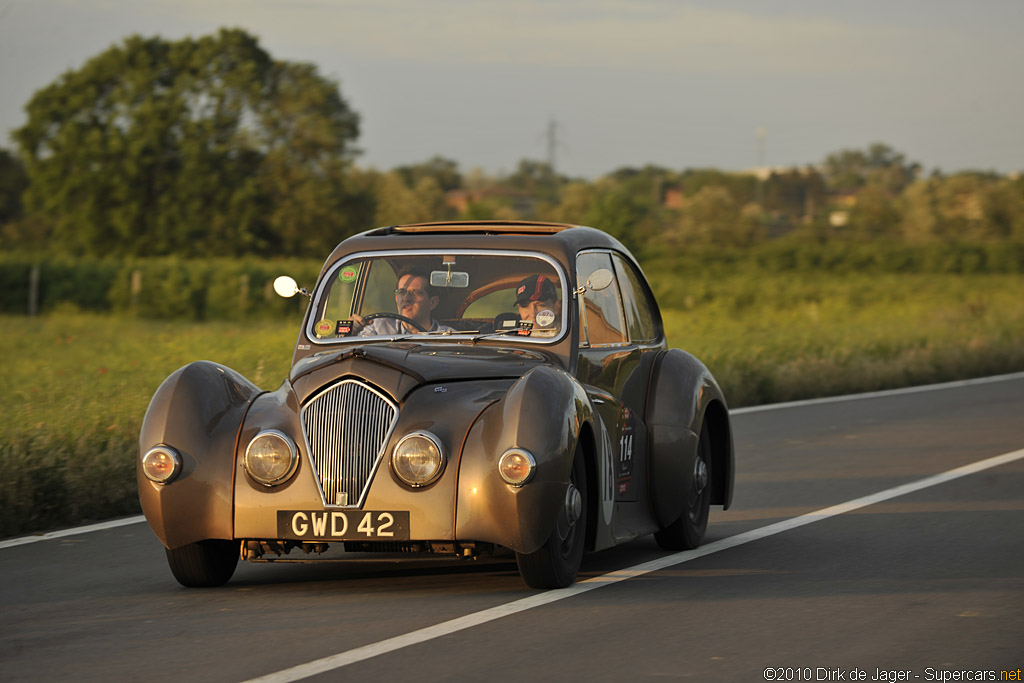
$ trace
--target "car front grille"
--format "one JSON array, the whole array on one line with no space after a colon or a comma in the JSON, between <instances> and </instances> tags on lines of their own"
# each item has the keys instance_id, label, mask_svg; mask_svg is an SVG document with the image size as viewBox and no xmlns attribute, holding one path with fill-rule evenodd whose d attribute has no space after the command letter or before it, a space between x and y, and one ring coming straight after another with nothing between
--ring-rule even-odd
<instances>
[{"instance_id":1,"label":"car front grille","mask_svg":"<svg viewBox=\"0 0 1024 683\"><path fill-rule=\"evenodd\" d=\"M397 406L381 393L356 380L343 380L317 395L302 410L302 419L314 467L325 503L334 506L359 506L397 418Z\"/></svg>"}]
</instances>

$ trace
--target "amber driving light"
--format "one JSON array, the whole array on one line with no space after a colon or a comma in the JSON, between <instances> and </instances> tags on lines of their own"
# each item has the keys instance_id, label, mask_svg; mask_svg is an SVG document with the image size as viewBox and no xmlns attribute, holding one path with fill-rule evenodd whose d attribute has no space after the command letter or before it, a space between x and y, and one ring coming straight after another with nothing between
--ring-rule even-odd
<instances>
[{"instance_id":1,"label":"amber driving light","mask_svg":"<svg viewBox=\"0 0 1024 683\"><path fill-rule=\"evenodd\" d=\"M514 486L521 486L530 480L536 468L536 461L530 453L521 449L510 449L501 456L498 463L498 469L503 479L508 483Z\"/></svg>"},{"instance_id":2,"label":"amber driving light","mask_svg":"<svg viewBox=\"0 0 1024 683\"><path fill-rule=\"evenodd\" d=\"M175 450L167 446L157 446L146 452L141 459L142 470L146 477L152 481L161 484L166 484L175 478L181 469L181 458Z\"/></svg>"},{"instance_id":3,"label":"amber driving light","mask_svg":"<svg viewBox=\"0 0 1024 683\"><path fill-rule=\"evenodd\" d=\"M405 483L414 487L420 487L431 483L441 474L445 462L440 443L436 436L427 432L416 432L406 436L396 445L392 458L392 468L396 475Z\"/></svg>"},{"instance_id":4,"label":"amber driving light","mask_svg":"<svg viewBox=\"0 0 1024 683\"><path fill-rule=\"evenodd\" d=\"M260 433L249 443L244 456L243 464L248 475L257 482L265 486L273 486L287 480L294 472L298 464L297 449L291 438L278 430L267 430Z\"/></svg>"}]
</instances>

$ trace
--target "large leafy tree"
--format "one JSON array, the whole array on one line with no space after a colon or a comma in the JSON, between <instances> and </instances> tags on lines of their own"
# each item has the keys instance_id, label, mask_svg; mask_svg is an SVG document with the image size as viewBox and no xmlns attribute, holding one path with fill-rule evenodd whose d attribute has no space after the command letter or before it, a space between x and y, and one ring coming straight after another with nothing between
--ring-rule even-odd
<instances>
[{"instance_id":1,"label":"large leafy tree","mask_svg":"<svg viewBox=\"0 0 1024 683\"><path fill-rule=\"evenodd\" d=\"M336 241L351 229L344 223L345 171L355 151L350 145L358 134L358 117L340 96L337 84L319 75L312 65L273 60L253 36L236 29L223 29L215 35L176 41L135 36L115 45L36 93L26 106L29 122L15 133L30 183L25 196L25 211L49 222L56 245L81 253L149 255L164 254L301 253Z\"/></svg>"},{"instance_id":2,"label":"large leafy tree","mask_svg":"<svg viewBox=\"0 0 1024 683\"><path fill-rule=\"evenodd\" d=\"M21 196L26 186L27 182L23 164L7 150L0 148L0 225L16 220L21 214Z\"/></svg>"}]
</instances>

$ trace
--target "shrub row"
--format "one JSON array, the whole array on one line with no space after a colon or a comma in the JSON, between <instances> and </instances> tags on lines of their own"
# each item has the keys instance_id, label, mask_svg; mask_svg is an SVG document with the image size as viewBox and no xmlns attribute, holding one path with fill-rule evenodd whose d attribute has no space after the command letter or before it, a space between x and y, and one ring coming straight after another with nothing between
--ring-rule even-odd
<instances>
[{"instance_id":1,"label":"shrub row","mask_svg":"<svg viewBox=\"0 0 1024 683\"><path fill-rule=\"evenodd\" d=\"M970 274L985 273L1024 273L1024 242L972 243L941 242L917 245L885 242L862 242L834 240L819 243L791 238L785 238L747 248L698 246L670 256L654 255L643 263L646 270L678 272L724 269L735 270L753 267L773 272L824 271L835 273L857 272Z\"/></svg>"},{"instance_id":2,"label":"shrub row","mask_svg":"<svg viewBox=\"0 0 1024 683\"><path fill-rule=\"evenodd\" d=\"M147 318L202 320L236 320L285 316L304 306L303 299L283 300L272 292L272 281L285 272L309 288L315 280L321 263L307 260L185 260L173 258L122 261L9 255L0 257L0 313L24 313L29 310L34 266L37 270L36 311L45 312L66 304L88 311L128 313ZM643 261L649 276L702 273L711 274L755 269L772 272L798 272L961 273L1024 273L1024 243L939 243L916 246L896 243L830 241L822 243L782 239L748 248L722 248L700 247L670 256L654 256Z\"/></svg>"},{"instance_id":3,"label":"shrub row","mask_svg":"<svg viewBox=\"0 0 1024 683\"><path fill-rule=\"evenodd\" d=\"M280 274L289 274L304 286L311 287L319 273L320 263L306 260L268 261L154 259L121 261L8 255L0 258L0 312L22 314L28 312L33 298L37 312L50 312L63 305L87 311L127 313L146 318L202 320L239 320L286 316L304 308L305 298L283 299L273 292L272 282ZM33 278L36 282L33 296Z\"/></svg>"}]
</instances>

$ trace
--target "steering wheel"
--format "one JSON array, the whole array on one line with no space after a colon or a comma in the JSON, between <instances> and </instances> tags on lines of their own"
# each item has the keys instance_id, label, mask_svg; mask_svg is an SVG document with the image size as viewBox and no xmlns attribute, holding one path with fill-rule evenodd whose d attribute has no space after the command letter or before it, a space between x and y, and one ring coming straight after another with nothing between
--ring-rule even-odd
<instances>
[{"instance_id":1,"label":"steering wheel","mask_svg":"<svg viewBox=\"0 0 1024 683\"><path fill-rule=\"evenodd\" d=\"M423 332L427 332L426 328L425 328L416 321L412 319L399 314L387 312L379 312L377 313L373 313L363 317L364 323L368 323L377 318L388 318L395 319L408 324Z\"/></svg>"}]
</instances>

